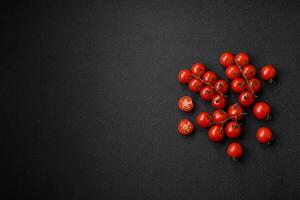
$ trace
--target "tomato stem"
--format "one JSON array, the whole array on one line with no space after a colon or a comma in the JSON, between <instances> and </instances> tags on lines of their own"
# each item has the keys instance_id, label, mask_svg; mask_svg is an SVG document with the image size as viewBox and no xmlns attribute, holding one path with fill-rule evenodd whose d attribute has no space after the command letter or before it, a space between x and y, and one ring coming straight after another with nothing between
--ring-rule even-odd
<instances>
[{"instance_id":1,"label":"tomato stem","mask_svg":"<svg viewBox=\"0 0 300 200\"><path fill-rule=\"evenodd\" d=\"M246 115L249 113L242 113L236 116L233 116L229 117L226 119L222 121L218 122L212 122L211 125L217 124L221 124L223 128L223 126L227 123L226 122L232 119L235 119L236 123L238 120L237 121L238 116Z\"/></svg>"},{"instance_id":2,"label":"tomato stem","mask_svg":"<svg viewBox=\"0 0 300 200\"><path fill-rule=\"evenodd\" d=\"M211 84L206 82L201 78L200 77L193 74L192 75L193 77L198 79L199 80L204 84L211 87L216 93L220 94L226 98L229 97L218 90L212 85Z\"/></svg>"},{"instance_id":3,"label":"tomato stem","mask_svg":"<svg viewBox=\"0 0 300 200\"><path fill-rule=\"evenodd\" d=\"M253 93L254 98L258 98L258 97L253 90L251 86L249 86L249 81L247 77L243 72L241 67L237 64L236 65L238 66L239 70L241 73L245 81L249 87L251 91L252 95Z\"/></svg>"}]
</instances>

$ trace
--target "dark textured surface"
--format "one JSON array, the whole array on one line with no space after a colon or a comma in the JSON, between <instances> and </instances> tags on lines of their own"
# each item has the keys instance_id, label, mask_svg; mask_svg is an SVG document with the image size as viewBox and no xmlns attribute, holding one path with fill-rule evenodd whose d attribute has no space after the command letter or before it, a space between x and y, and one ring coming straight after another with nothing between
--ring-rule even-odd
<instances>
[{"instance_id":1,"label":"dark textured surface","mask_svg":"<svg viewBox=\"0 0 300 200\"><path fill-rule=\"evenodd\" d=\"M127 1L84 1L80 3L72 1L46 1L42 3L25 1L4 7L7 12L1 14L1 24L5 29L4 54L1 77L1 120L1 145L4 150L3 166L10 172L6 190L13 199L28 197L35 199L184 199L240 199L299 199L300 186L299 181L299 104L299 54L300 48L299 1ZM224 71L218 63L218 55L224 50L233 52L246 51L251 55L253 64L258 67L270 63L278 68L279 77L274 85L263 83L264 92L258 98L269 102L273 110L273 120L269 122L257 121L251 116L246 120L243 136L239 141L245 146L245 158L240 162L230 162L225 153L227 140L220 144L212 144L207 137L207 130L196 129L194 136L185 138L178 135L176 125L181 118L186 117L193 120L199 111L212 110L210 105L200 100L196 94L192 94L184 87L179 85L176 78L179 69L200 59L224 78ZM258 144L255 138L255 132L260 125L269 126L274 132L277 141L271 147ZM192 95L197 102L195 114L185 114L177 110L177 99L182 95ZM231 102L235 102L235 97L231 95Z\"/></svg>"}]
</instances>

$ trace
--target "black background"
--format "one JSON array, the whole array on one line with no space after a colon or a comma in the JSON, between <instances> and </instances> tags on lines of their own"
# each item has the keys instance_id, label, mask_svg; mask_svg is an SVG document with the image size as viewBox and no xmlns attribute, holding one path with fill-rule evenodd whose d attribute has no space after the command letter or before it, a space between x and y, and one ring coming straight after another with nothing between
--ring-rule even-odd
<instances>
[{"instance_id":1,"label":"black background","mask_svg":"<svg viewBox=\"0 0 300 200\"><path fill-rule=\"evenodd\" d=\"M299 199L299 91L299 54L300 48L299 1L159 1L126 1L108 0L104 1L26 1L6 5L1 15L1 22L5 35L2 45L1 88L1 145L4 153L3 165L10 176L5 183L7 192L12 199L27 197L38 199L245 199ZM244 123L243 137L239 139L245 149L245 156L240 162L232 162L225 153L228 140L219 144L211 143L207 137L207 130L197 128L193 137L182 137L176 132L177 121L185 117L194 121L198 111L212 111L210 104L200 100L197 94L192 94L177 82L177 72L185 66L189 67L195 62L200 60L224 79L224 70L218 62L219 54L224 51L238 52L247 51L251 57L251 62L259 68L267 63L277 66L279 77L274 84L263 83L264 90L259 99L269 102L273 110L273 120L268 122L255 120L251 114ZM268 126L273 130L276 140L272 146L259 145L255 138L255 132L259 126ZM181 113L177 108L177 99L183 95L191 95L197 103L195 112L191 114ZM235 102L236 97L231 95L231 103Z\"/></svg>"}]
</instances>

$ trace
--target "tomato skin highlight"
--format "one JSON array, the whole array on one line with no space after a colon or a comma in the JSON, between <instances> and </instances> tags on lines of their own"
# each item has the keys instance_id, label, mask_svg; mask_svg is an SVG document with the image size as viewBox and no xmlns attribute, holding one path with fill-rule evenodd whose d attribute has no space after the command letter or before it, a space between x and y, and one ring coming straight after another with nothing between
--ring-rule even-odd
<instances>
[{"instance_id":1,"label":"tomato skin highlight","mask_svg":"<svg viewBox=\"0 0 300 200\"><path fill-rule=\"evenodd\" d=\"M252 93L248 91L243 91L245 92L240 93L239 98L239 103L243 106L247 107L253 104L255 99Z\"/></svg>"},{"instance_id":2,"label":"tomato skin highlight","mask_svg":"<svg viewBox=\"0 0 300 200\"><path fill-rule=\"evenodd\" d=\"M229 107L227 111L228 116L234 119L235 119L239 120L243 118L243 114L242 116L243 112L244 112L242 107L238 104L234 104L230 106Z\"/></svg>"},{"instance_id":3,"label":"tomato skin highlight","mask_svg":"<svg viewBox=\"0 0 300 200\"><path fill-rule=\"evenodd\" d=\"M182 111L187 112L191 111L194 107L193 101L191 97L187 96L182 96L178 101L178 108Z\"/></svg>"},{"instance_id":4,"label":"tomato skin highlight","mask_svg":"<svg viewBox=\"0 0 300 200\"><path fill-rule=\"evenodd\" d=\"M187 84L193 77L191 71L187 69L184 69L180 70L178 74L178 78L179 82L183 84Z\"/></svg>"},{"instance_id":5,"label":"tomato skin highlight","mask_svg":"<svg viewBox=\"0 0 300 200\"><path fill-rule=\"evenodd\" d=\"M261 76L263 80L272 81L270 80L274 79L277 74L277 72L276 68L271 65L264 65L266 66L262 67L261 72Z\"/></svg>"},{"instance_id":6,"label":"tomato skin highlight","mask_svg":"<svg viewBox=\"0 0 300 200\"><path fill-rule=\"evenodd\" d=\"M238 66L243 67L245 65L249 64L250 60L249 56L244 52L242 52L238 53L235 57L235 62Z\"/></svg>"},{"instance_id":7,"label":"tomato skin highlight","mask_svg":"<svg viewBox=\"0 0 300 200\"><path fill-rule=\"evenodd\" d=\"M240 143L234 142L230 144L229 144L227 148L227 154L230 158L235 159L241 158L243 154L243 149L242 145L238 144Z\"/></svg>"},{"instance_id":8,"label":"tomato skin highlight","mask_svg":"<svg viewBox=\"0 0 300 200\"><path fill-rule=\"evenodd\" d=\"M211 127L210 128L208 132L208 136L211 141L215 142L219 142L223 140L224 136L224 130L221 125L217 124L216 124Z\"/></svg>"},{"instance_id":9,"label":"tomato skin highlight","mask_svg":"<svg viewBox=\"0 0 300 200\"><path fill-rule=\"evenodd\" d=\"M231 89L234 90L232 91L236 93L240 93L244 91L245 91L246 87L246 83L244 79L242 78L238 78L234 79L231 83Z\"/></svg>"},{"instance_id":10,"label":"tomato skin highlight","mask_svg":"<svg viewBox=\"0 0 300 200\"><path fill-rule=\"evenodd\" d=\"M253 92L256 93L260 91L261 89L261 82L260 80L256 78L251 78L253 79L248 80L248 84L246 86L247 90L250 91L251 91L251 88Z\"/></svg>"},{"instance_id":11,"label":"tomato skin highlight","mask_svg":"<svg viewBox=\"0 0 300 200\"><path fill-rule=\"evenodd\" d=\"M211 101L212 105L215 109L221 109L225 107L227 102L226 98L222 95L220 94L217 94L214 96L213 97Z\"/></svg>"},{"instance_id":12,"label":"tomato skin highlight","mask_svg":"<svg viewBox=\"0 0 300 200\"><path fill-rule=\"evenodd\" d=\"M178 122L177 129L180 134L184 136L189 135L193 132L194 128L194 126L192 122L187 119L182 119L182 120Z\"/></svg>"},{"instance_id":13,"label":"tomato skin highlight","mask_svg":"<svg viewBox=\"0 0 300 200\"><path fill-rule=\"evenodd\" d=\"M193 78L193 79L189 81L189 90L193 92L199 92L203 86L203 84L199 79L195 78Z\"/></svg>"},{"instance_id":14,"label":"tomato skin highlight","mask_svg":"<svg viewBox=\"0 0 300 200\"><path fill-rule=\"evenodd\" d=\"M224 94L228 92L229 86L227 82L225 80L219 79L219 81L218 79L214 85L215 89L219 92Z\"/></svg>"},{"instance_id":15,"label":"tomato skin highlight","mask_svg":"<svg viewBox=\"0 0 300 200\"><path fill-rule=\"evenodd\" d=\"M211 115L207 112L200 112L197 117L196 120L197 124L202 128L206 128L210 126L212 122L212 119Z\"/></svg>"},{"instance_id":16,"label":"tomato skin highlight","mask_svg":"<svg viewBox=\"0 0 300 200\"><path fill-rule=\"evenodd\" d=\"M247 78L248 79L254 78L256 75L256 68L252 65L248 65L250 64L243 66L242 71L242 72Z\"/></svg>"},{"instance_id":17,"label":"tomato skin highlight","mask_svg":"<svg viewBox=\"0 0 300 200\"><path fill-rule=\"evenodd\" d=\"M234 63L234 55L232 53L228 52L225 52L221 54L219 60L221 65L226 68L227 67L232 64Z\"/></svg>"},{"instance_id":18,"label":"tomato skin highlight","mask_svg":"<svg viewBox=\"0 0 300 200\"><path fill-rule=\"evenodd\" d=\"M213 97L215 94L214 90L209 86L204 86L200 91L200 96L202 99L206 101L210 101Z\"/></svg>"},{"instance_id":19,"label":"tomato skin highlight","mask_svg":"<svg viewBox=\"0 0 300 200\"><path fill-rule=\"evenodd\" d=\"M227 67L225 73L225 74L227 77L227 78L232 80L233 79L239 78L241 76L241 72L237 66L235 65L231 65Z\"/></svg>"},{"instance_id":20,"label":"tomato skin highlight","mask_svg":"<svg viewBox=\"0 0 300 200\"><path fill-rule=\"evenodd\" d=\"M207 71L203 76L202 78L205 83L208 84L214 85L217 80L217 75L212 71Z\"/></svg>"},{"instance_id":21,"label":"tomato skin highlight","mask_svg":"<svg viewBox=\"0 0 300 200\"><path fill-rule=\"evenodd\" d=\"M270 119L271 115L270 116L271 110L270 105L265 102L259 102L255 104L253 108L253 112L254 116L258 119L262 119L260 120L266 119L266 120Z\"/></svg>"},{"instance_id":22,"label":"tomato skin highlight","mask_svg":"<svg viewBox=\"0 0 300 200\"><path fill-rule=\"evenodd\" d=\"M227 120L228 116L226 112L222 110L218 109L220 110L215 110L212 114L212 116L213 122L218 123L220 123L226 120Z\"/></svg>"},{"instance_id":23,"label":"tomato skin highlight","mask_svg":"<svg viewBox=\"0 0 300 200\"><path fill-rule=\"evenodd\" d=\"M235 121L231 121L227 123L225 127L225 132L227 137L230 138L236 138L240 136L241 132L241 128L239 123Z\"/></svg>"},{"instance_id":24,"label":"tomato skin highlight","mask_svg":"<svg viewBox=\"0 0 300 200\"><path fill-rule=\"evenodd\" d=\"M258 129L256 133L256 137L259 142L263 144L267 144L270 143L273 137L272 131L268 128L264 127L262 127Z\"/></svg>"},{"instance_id":25,"label":"tomato skin highlight","mask_svg":"<svg viewBox=\"0 0 300 200\"><path fill-rule=\"evenodd\" d=\"M194 65L193 63L191 70L192 74L201 78L206 71L206 66L202 63L195 63Z\"/></svg>"}]
</instances>

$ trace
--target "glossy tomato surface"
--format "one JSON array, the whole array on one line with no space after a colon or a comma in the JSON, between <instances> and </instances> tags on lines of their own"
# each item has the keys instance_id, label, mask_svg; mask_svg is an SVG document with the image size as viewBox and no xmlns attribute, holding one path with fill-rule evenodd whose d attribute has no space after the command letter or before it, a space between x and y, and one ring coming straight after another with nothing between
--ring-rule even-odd
<instances>
[{"instance_id":1,"label":"glossy tomato surface","mask_svg":"<svg viewBox=\"0 0 300 200\"><path fill-rule=\"evenodd\" d=\"M225 127L225 132L227 137L230 138L236 138L240 136L241 132L241 128L239 123L235 121L231 121L227 123Z\"/></svg>"},{"instance_id":2,"label":"glossy tomato surface","mask_svg":"<svg viewBox=\"0 0 300 200\"><path fill-rule=\"evenodd\" d=\"M235 119L239 120L243 118L243 112L244 112L242 107L238 104L234 104L230 106L229 107L227 111L228 116L232 118L233 119Z\"/></svg>"},{"instance_id":3,"label":"glossy tomato surface","mask_svg":"<svg viewBox=\"0 0 300 200\"><path fill-rule=\"evenodd\" d=\"M206 101L210 101L213 97L215 94L214 90L209 86L204 86L200 91L200 96L202 99Z\"/></svg>"},{"instance_id":4,"label":"glossy tomato surface","mask_svg":"<svg viewBox=\"0 0 300 200\"><path fill-rule=\"evenodd\" d=\"M250 60L249 56L245 52L242 52L238 53L235 57L235 62L238 66L243 67L245 65L249 64Z\"/></svg>"},{"instance_id":5,"label":"glossy tomato surface","mask_svg":"<svg viewBox=\"0 0 300 200\"><path fill-rule=\"evenodd\" d=\"M192 74L196 75L194 76L202 77L203 75L206 71L206 66L202 63L195 63L194 65L193 63L191 70Z\"/></svg>"},{"instance_id":6,"label":"glossy tomato surface","mask_svg":"<svg viewBox=\"0 0 300 200\"><path fill-rule=\"evenodd\" d=\"M210 126L212 122L212 116L207 112L202 112L200 113L199 113L196 119L197 124L201 127L204 128L206 128Z\"/></svg>"},{"instance_id":7,"label":"glossy tomato surface","mask_svg":"<svg viewBox=\"0 0 300 200\"><path fill-rule=\"evenodd\" d=\"M227 154L230 158L235 159L241 158L243 154L243 148L239 143L235 142L234 142L230 144L229 143L227 150Z\"/></svg>"},{"instance_id":8,"label":"glossy tomato surface","mask_svg":"<svg viewBox=\"0 0 300 200\"><path fill-rule=\"evenodd\" d=\"M191 71L187 69L182 69L178 74L178 78L179 82L183 84L187 84L193 77Z\"/></svg>"},{"instance_id":9,"label":"glossy tomato surface","mask_svg":"<svg viewBox=\"0 0 300 200\"><path fill-rule=\"evenodd\" d=\"M210 128L208 132L208 136L211 141L215 142L219 142L223 140L224 136L224 130L221 125L217 124L216 124L211 127Z\"/></svg>"},{"instance_id":10,"label":"glossy tomato surface","mask_svg":"<svg viewBox=\"0 0 300 200\"><path fill-rule=\"evenodd\" d=\"M193 78L193 79L189 81L189 90L193 92L199 92L203 86L203 84L199 79L195 78Z\"/></svg>"},{"instance_id":11,"label":"glossy tomato surface","mask_svg":"<svg viewBox=\"0 0 300 200\"><path fill-rule=\"evenodd\" d=\"M269 120L271 117L270 112L271 114L271 109L269 105L265 102L259 102L255 104L253 108L253 112L254 116L258 119L264 119Z\"/></svg>"},{"instance_id":12,"label":"glossy tomato surface","mask_svg":"<svg viewBox=\"0 0 300 200\"><path fill-rule=\"evenodd\" d=\"M272 139L273 135L271 130L270 129L265 127L262 127L258 129L256 133L256 137L259 142L265 144L270 143Z\"/></svg>"},{"instance_id":13,"label":"glossy tomato surface","mask_svg":"<svg viewBox=\"0 0 300 200\"><path fill-rule=\"evenodd\" d=\"M219 59L220 63L223 67L228 67L230 65L234 63L234 55L232 53L228 52L225 52L221 54Z\"/></svg>"}]
</instances>

